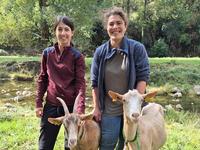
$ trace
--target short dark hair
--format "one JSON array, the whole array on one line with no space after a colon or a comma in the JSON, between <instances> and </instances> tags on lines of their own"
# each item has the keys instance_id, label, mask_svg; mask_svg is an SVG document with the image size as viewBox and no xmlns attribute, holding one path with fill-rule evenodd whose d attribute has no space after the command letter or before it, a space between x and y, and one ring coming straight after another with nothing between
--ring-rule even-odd
<instances>
[{"instance_id":1,"label":"short dark hair","mask_svg":"<svg viewBox=\"0 0 200 150\"><path fill-rule=\"evenodd\" d=\"M61 22L70 27L73 32L74 30L74 24L72 20L67 16L57 16L54 23L54 31L56 31L56 29L59 23Z\"/></svg>"},{"instance_id":2,"label":"short dark hair","mask_svg":"<svg viewBox=\"0 0 200 150\"><path fill-rule=\"evenodd\" d=\"M103 16L102 14L103 20L103 24L105 29L106 28L108 21L109 17L113 15L117 15L121 17L125 23L126 26L128 26L128 19L127 15L123 10L121 7L117 7L116 6L112 7L103 11Z\"/></svg>"}]
</instances>

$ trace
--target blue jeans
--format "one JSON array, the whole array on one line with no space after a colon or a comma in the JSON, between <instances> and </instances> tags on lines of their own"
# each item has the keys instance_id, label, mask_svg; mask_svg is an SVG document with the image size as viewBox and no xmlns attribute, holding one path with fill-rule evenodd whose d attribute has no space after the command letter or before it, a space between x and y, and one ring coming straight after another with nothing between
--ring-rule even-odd
<instances>
[{"instance_id":1,"label":"blue jeans","mask_svg":"<svg viewBox=\"0 0 200 150\"><path fill-rule=\"evenodd\" d=\"M122 131L123 129L123 116L108 116L102 115L101 124L100 122L101 128L101 137L100 146L100 150L114 150L116 146L116 150L123 150L124 144L124 140Z\"/></svg>"}]
</instances>

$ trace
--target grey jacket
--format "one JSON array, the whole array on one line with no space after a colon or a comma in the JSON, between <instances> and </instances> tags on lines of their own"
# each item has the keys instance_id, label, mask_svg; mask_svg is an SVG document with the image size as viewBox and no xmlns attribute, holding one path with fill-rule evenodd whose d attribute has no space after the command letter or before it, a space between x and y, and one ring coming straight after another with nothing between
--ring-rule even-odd
<instances>
[{"instance_id":1,"label":"grey jacket","mask_svg":"<svg viewBox=\"0 0 200 150\"><path fill-rule=\"evenodd\" d=\"M140 81L144 81L148 82L150 74L150 69L148 57L146 50L144 46L144 45L137 41L124 37L121 44L120 49L122 51L128 55L128 68L129 72L127 76L129 81L128 86L129 89L133 89L136 88L137 82ZM91 68L91 76L92 86L93 88L98 87L99 91L100 108L102 112L104 109L104 95L105 97L104 81L105 61L113 54L115 50L110 48L110 41L107 41L107 42L103 44L97 48L94 54L93 60Z\"/></svg>"}]
</instances>

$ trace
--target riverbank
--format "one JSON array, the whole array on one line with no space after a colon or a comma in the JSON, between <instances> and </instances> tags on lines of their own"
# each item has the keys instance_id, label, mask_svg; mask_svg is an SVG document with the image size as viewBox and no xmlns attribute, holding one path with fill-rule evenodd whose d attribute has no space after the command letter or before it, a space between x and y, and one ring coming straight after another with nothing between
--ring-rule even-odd
<instances>
[{"instance_id":1,"label":"riverbank","mask_svg":"<svg viewBox=\"0 0 200 150\"><path fill-rule=\"evenodd\" d=\"M195 101L199 101L199 96L194 95L193 90L193 85L200 83L198 76L200 76L198 69L200 66L200 60L193 60L189 59L185 60L180 60L150 59L151 69L151 79L147 90L159 90L158 95L155 100L158 101L160 99L168 104L164 105L165 109L165 117L167 133L167 142L161 150L170 150L185 149L189 150L198 149L200 146L200 119L199 114L195 111L187 111L181 108L173 109L175 107L183 101L189 100L186 106L195 107L199 104L194 103ZM40 125L40 120L35 117L35 109L34 105L35 91L35 81L15 81L13 78L8 81L4 81L0 82L0 92L1 94L0 101L0 150L20 150L22 149L29 150L37 149L37 147ZM90 84L89 79L89 70L91 63L91 59L86 59L87 71L86 80L87 78L87 87L86 112L90 112L92 109ZM58 140L55 146L55 150L63 149L64 136L63 135L63 126L58 136ZM12 63L18 66L27 66L21 64L31 64L31 69L35 64L39 65L39 60L21 61L20 59L14 61L17 63ZM21 73L22 70L27 70L22 68L17 71L5 71L6 67L1 67L1 73L6 73L10 76L14 73ZM181 90L182 96L181 98L175 96L174 90ZM29 74L36 78L38 75L28 71L22 74L28 75ZM1 62L1 66L11 62L7 57L7 61ZM192 103L192 95L197 98ZM190 79L190 74L192 74L192 78Z\"/></svg>"},{"instance_id":2,"label":"riverbank","mask_svg":"<svg viewBox=\"0 0 200 150\"><path fill-rule=\"evenodd\" d=\"M155 90L159 93L156 95L160 97L156 101L160 103L164 106L168 105L169 108L173 107L174 109L183 110L181 109L187 110L198 111L199 113L200 107L200 103L199 99L200 91L200 58L150 58L151 73L150 74L150 80L148 84L147 91L151 91ZM0 56L0 80L14 80L28 82L35 82L40 69L40 57L13 56ZM91 97L90 73L90 69L92 58L85 58L86 66L86 79L87 85L86 96Z\"/></svg>"},{"instance_id":3,"label":"riverbank","mask_svg":"<svg viewBox=\"0 0 200 150\"><path fill-rule=\"evenodd\" d=\"M155 88L159 90L159 94L163 95L164 94L166 95L174 91L174 88L178 88L182 93L183 94L189 94L196 95L194 94L198 92L194 90L194 87L198 85L200 86L200 58L194 57L196 58L150 58L151 73L150 74L149 88ZM39 74L40 62L40 57L12 56L0 56L0 77L1 79L6 78L13 78L13 74L15 75L19 75L26 76L24 75L32 76L33 79L38 77L37 76L38 72ZM92 58L87 58L85 59L86 65L86 79L89 85L90 75L89 75Z\"/></svg>"}]
</instances>

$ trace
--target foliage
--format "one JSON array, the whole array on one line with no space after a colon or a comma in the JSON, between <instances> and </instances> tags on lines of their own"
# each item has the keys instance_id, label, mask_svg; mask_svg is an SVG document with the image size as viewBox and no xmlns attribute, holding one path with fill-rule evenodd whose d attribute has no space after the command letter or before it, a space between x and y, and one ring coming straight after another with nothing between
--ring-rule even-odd
<instances>
[{"instance_id":1,"label":"foliage","mask_svg":"<svg viewBox=\"0 0 200 150\"><path fill-rule=\"evenodd\" d=\"M94 50L89 53L93 52L92 53L96 50L94 49L99 46L104 42L108 40L108 36L103 26L101 21L100 20L96 20L98 21L94 22L92 29L92 32L90 40L90 45L91 45L90 49ZM89 54L88 51L87 54ZM92 56L92 54L89 55Z\"/></svg>"},{"instance_id":2,"label":"foliage","mask_svg":"<svg viewBox=\"0 0 200 150\"><path fill-rule=\"evenodd\" d=\"M15 52L21 54L30 53L30 51L37 51L41 53L41 50L50 45L55 41L52 27L55 16L60 15L67 15L74 19L76 29L75 31L74 42L76 46L87 55L91 56L95 48L108 39L107 35L99 20L99 12L106 8L113 6L118 6L123 8L127 12L129 19L129 29L127 31L127 35L132 38L141 41L146 47L148 51L152 50L154 46L158 44L159 39L163 39L169 48L170 52L163 54L159 53L158 56L200 56L200 16L199 12L200 6L198 0L189 1L187 0L169 0L165 1L161 0L113 0L109 1L101 0L93 1L95 0L48 0L1 0L0 11L0 18L1 22L0 27L0 47L11 53Z\"/></svg>"},{"instance_id":3,"label":"foliage","mask_svg":"<svg viewBox=\"0 0 200 150\"><path fill-rule=\"evenodd\" d=\"M167 44L165 43L164 39L160 39L156 41L150 51L150 56L153 57L165 57L169 56L169 48Z\"/></svg>"}]
</instances>

